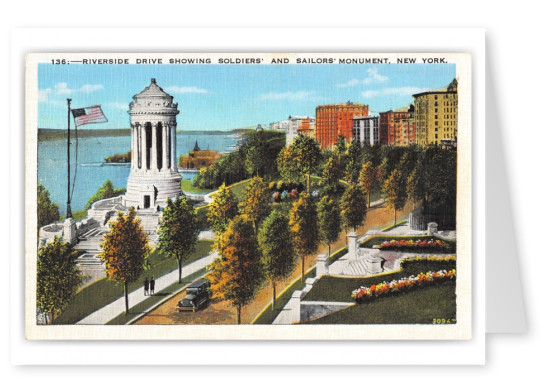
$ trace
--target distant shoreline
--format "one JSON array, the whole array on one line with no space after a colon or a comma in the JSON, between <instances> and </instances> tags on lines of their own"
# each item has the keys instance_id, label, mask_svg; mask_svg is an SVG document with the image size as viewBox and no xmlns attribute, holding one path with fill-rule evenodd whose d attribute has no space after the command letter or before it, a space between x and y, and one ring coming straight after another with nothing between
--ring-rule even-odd
<instances>
[{"instance_id":1,"label":"distant shoreline","mask_svg":"<svg viewBox=\"0 0 551 391\"><path fill-rule=\"evenodd\" d=\"M130 129L78 129L78 138L85 137L110 136L130 136ZM44 140L66 138L67 136L67 129L52 129L38 128L38 140ZM247 129L233 129L228 131L216 130L177 130L177 133L198 134L202 134L206 133L213 134L226 134L241 133ZM71 137L75 136L75 130L71 128Z\"/></svg>"}]
</instances>

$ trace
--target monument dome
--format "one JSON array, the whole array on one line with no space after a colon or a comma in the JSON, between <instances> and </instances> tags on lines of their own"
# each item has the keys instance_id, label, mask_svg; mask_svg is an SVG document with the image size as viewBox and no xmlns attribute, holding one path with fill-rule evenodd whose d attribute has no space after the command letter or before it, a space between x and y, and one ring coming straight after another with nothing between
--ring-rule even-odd
<instances>
[{"instance_id":1,"label":"monument dome","mask_svg":"<svg viewBox=\"0 0 551 391\"><path fill-rule=\"evenodd\" d=\"M157 84L155 79L151 79L151 84L138 94L134 95L128 111L130 118L132 144L131 161L131 169L127 185L127 191L123 199L123 206L133 206L140 209L154 208L159 205L163 207L167 198L175 198L181 195L181 176L178 171L178 166L176 154L177 147L176 136L176 117L179 112L177 108L178 104L173 102L173 97L165 92Z\"/></svg>"}]
</instances>

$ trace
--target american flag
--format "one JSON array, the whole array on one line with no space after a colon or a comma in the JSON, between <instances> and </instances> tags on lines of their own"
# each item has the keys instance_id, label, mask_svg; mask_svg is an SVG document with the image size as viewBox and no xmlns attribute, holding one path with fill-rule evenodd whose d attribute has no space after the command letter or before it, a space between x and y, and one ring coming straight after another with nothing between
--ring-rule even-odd
<instances>
[{"instance_id":1,"label":"american flag","mask_svg":"<svg viewBox=\"0 0 551 391\"><path fill-rule=\"evenodd\" d=\"M107 119L104 114L102 110L100 105L97 105L88 107L84 108L74 109L71 110L73 114L75 121L75 126L80 126L91 123L100 123L107 122Z\"/></svg>"}]
</instances>

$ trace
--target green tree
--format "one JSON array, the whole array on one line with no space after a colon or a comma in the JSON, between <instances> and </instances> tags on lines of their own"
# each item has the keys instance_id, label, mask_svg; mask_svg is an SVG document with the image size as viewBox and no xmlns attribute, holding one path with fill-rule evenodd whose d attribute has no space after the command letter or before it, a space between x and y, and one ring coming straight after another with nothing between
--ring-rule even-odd
<instances>
[{"instance_id":1,"label":"green tree","mask_svg":"<svg viewBox=\"0 0 551 391\"><path fill-rule=\"evenodd\" d=\"M266 162L267 145L261 133L253 133L248 137L248 141L246 149L246 156L245 165L248 172L253 175L260 176L264 176L264 169Z\"/></svg>"},{"instance_id":2,"label":"green tree","mask_svg":"<svg viewBox=\"0 0 551 391\"><path fill-rule=\"evenodd\" d=\"M342 224L340 214L339 205L331 198L327 196L323 196L318 203L317 210L319 229L321 240L328 245L328 258L331 254L331 244L337 241L340 233Z\"/></svg>"},{"instance_id":3,"label":"green tree","mask_svg":"<svg viewBox=\"0 0 551 391\"><path fill-rule=\"evenodd\" d=\"M285 279L292 273L296 262L296 255L294 250L292 236L289 225L289 220L281 211L273 210L270 215L266 218L259 232L259 246L262 254L261 261L263 265L264 271L271 282L273 295L272 300L272 311L275 307L276 295L276 283Z\"/></svg>"},{"instance_id":4,"label":"green tree","mask_svg":"<svg viewBox=\"0 0 551 391\"><path fill-rule=\"evenodd\" d=\"M125 313L128 314L129 307L128 300L128 284L137 280L147 265L145 257L149 254L149 248L148 239L142 227L139 219L136 219L136 212L132 206L127 214L118 213L116 221L109 222L110 230L104 237L104 241L100 243L102 250L98 256L105 262L106 274L109 279L123 284L125 301Z\"/></svg>"},{"instance_id":5,"label":"green tree","mask_svg":"<svg viewBox=\"0 0 551 391\"><path fill-rule=\"evenodd\" d=\"M337 158L333 156L330 156L323 168L322 173L322 183L326 190L330 194L336 194L340 186L340 177L341 179L339 163Z\"/></svg>"},{"instance_id":6,"label":"green tree","mask_svg":"<svg viewBox=\"0 0 551 391\"><path fill-rule=\"evenodd\" d=\"M78 254L69 243L63 243L60 237L55 237L54 241L41 246L38 251L37 268L37 309L49 315L49 323L52 324L56 316L65 308L68 303L75 295L83 280L83 277L77 263L77 258Z\"/></svg>"},{"instance_id":7,"label":"green tree","mask_svg":"<svg viewBox=\"0 0 551 391\"><path fill-rule=\"evenodd\" d=\"M254 176L251 180L245 191L245 201L240 204L241 211L246 217L252 221L255 233L262 220L270 213L270 203L268 187L261 177Z\"/></svg>"},{"instance_id":8,"label":"green tree","mask_svg":"<svg viewBox=\"0 0 551 391\"><path fill-rule=\"evenodd\" d=\"M342 167L343 160L345 157L347 149L347 146L345 137L341 135L339 135L336 143L334 147L334 153L340 166L341 165Z\"/></svg>"},{"instance_id":9,"label":"green tree","mask_svg":"<svg viewBox=\"0 0 551 391\"><path fill-rule=\"evenodd\" d=\"M356 184L351 184L345 191L340 201L342 221L346 227L351 227L355 231L363 224L367 212L366 197L365 190Z\"/></svg>"},{"instance_id":10,"label":"green tree","mask_svg":"<svg viewBox=\"0 0 551 391\"><path fill-rule=\"evenodd\" d=\"M346 157L345 176L348 183L357 183L358 179L359 172L361 168L362 160L362 151L360 143L357 140L353 139L348 148Z\"/></svg>"},{"instance_id":11,"label":"green tree","mask_svg":"<svg viewBox=\"0 0 551 391\"><path fill-rule=\"evenodd\" d=\"M217 192L212 195L212 202L208 205L207 218L209 224L218 235L225 231L229 223L238 213L238 201L231 189L222 184L219 188Z\"/></svg>"},{"instance_id":12,"label":"green tree","mask_svg":"<svg viewBox=\"0 0 551 391\"><path fill-rule=\"evenodd\" d=\"M380 187L382 178L382 172L381 168L376 166L371 162L367 162L362 165L360 172L359 181L360 183L366 191L368 200L368 209L370 206L370 199L371 193Z\"/></svg>"},{"instance_id":13,"label":"green tree","mask_svg":"<svg viewBox=\"0 0 551 391\"><path fill-rule=\"evenodd\" d=\"M301 133L294 140L291 144L280 153L278 160L278 167L282 176L287 179L294 179L298 174L306 179L306 187L308 194L310 191L310 180L312 173L316 170L322 159L322 154L320 146L317 140Z\"/></svg>"},{"instance_id":14,"label":"green tree","mask_svg":"<svg viewBox=\"0 0 551 391\"><path fill-rule=\"evenodd\" d=\"M207 277L210 281L214 298L221 298L228 301L237 309L237 323L241 324L241 308L254 299L263 281L262 267L260 261L260 253L254 229L251 222L242 216L237 216L229 225L227 230L222 234L219 241L218 256L210 266L211 273Z\"/></svg>"},{"instance_id":15,"label":"green tree","mask_svg":"<svg viewBox=\"0 0 551 391\"><path fill-rule=\"evenodd\" d=\"M188 255L192 253L195 247L200 229L197 214L191 202L185 196L181 196L173 202L169 197L166 201L166 205L163 211L158 229L159 235L159 248L162 253L171 256L175 258L178 264L179 276L178 282L181 283L182 271L182 262Z\"/></svg>"},{"instance_id":16,"label":"green tree","mask_svg":"<svg viewBox=\"0 0 551 391\"><path fill-rule=\"evenodd\" d=\"M305 257L313 253L317 250L319 243L319 235L316 206L312 197L307 194L302 193L297 201L293 203L290 213L290 226L293 237L294 246L298 254L301 258L301 279L304 280Z\"/></svg>"},{"instance_id":17,"label":"green tree","mask_svg":"<svg viewBox=\"0 0 551 391\"><path fill-rule=\"evenodd\" d=\"M89 209L94 202L104 199L109 198L116 197L125 193L126 189L124 188L114 188L113 184L110 180L106 180L102 185L92 197L88 200L86 205L86 209Z\"/></svg>"},{"instance_id":18,"label":"green tree","mask_svg":"<svg viewBox=\"0 0 551 391\"><path fill-rule=\"evenodd\" d=\"M49 224L59 220L60 217L58 205L50 200L50 196L49 192L43 185L39 183L37 187L37 218L38 228L42 227Z\"/></svg>"},{"instance_id":19,"label":"green tree","mask_svg":"<svg viewBox=\"0 0 551 391\"><path fill-rule=\"evenodd\" d=\"M397 222L396 215L396 211L401 209L404 207L407 200L407 179L399 169L395 169L387 179L384 183L383 190L387 197L387 208L394 209L394 224L398 223Z\"/></svg>"}]
</instances>

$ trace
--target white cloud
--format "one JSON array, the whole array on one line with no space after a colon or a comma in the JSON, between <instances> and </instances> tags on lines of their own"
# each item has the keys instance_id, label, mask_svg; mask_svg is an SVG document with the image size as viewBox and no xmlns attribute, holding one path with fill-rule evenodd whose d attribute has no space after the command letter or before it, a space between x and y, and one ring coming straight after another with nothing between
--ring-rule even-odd
<instances>
[{"instance_id":1,"label":"white cloud","mask_svg":"<svg viewBox=\"0 0 551 391\"><path fill-rule=\"evenodd\" d=\"M89 93L99 90L103 89L104 88L103 85L97 84L91 85L93 84L85 84L78 90L81 92L86 94Z\"/></svg>"},{"instance_id":2,"label":"white cloud","mask_svg":"<svg viewBox=\"0 0 551 391\"><path fill-rule=\"evenodd\" d=\"M365 84L379 83L383 83L389 80L390 79L386 76L379 74L377 68L370 68L366 71L369 75L367 78L363 79L362 83Z\"/></svg>"},{"instance_id":3,"label":"white cloud","mask_svg":"<svg viewBox=\"0 0 551 391\"><path fill-rule=\"evenodd\" d=\"M356 78L352 79L347 82L335 85L340 88L350 87L355 86L361 84L368 84L385 83L390 79L386 76L379 74L377 68L370 68L365 71L370 75L368 77L364 78L360 81L360 80Z\"/></svg>"},{"instance_id":4,"label":"white cloud","mask_svg":"<svg viewBox=\"0 0 551 391\"><path fill-rule=\"evenodd\" d=\"M61 83L57 83L54 87L56 96L57 95L69 95L74 91L73 89L69 89L67 83L63 82Z\"/></svg>"},{"instance_id":5,"label":"white cloud","mask_svg":"<svg viewBox=\"0 0 551 391\"><path fill-rule=\"evenodd\" d=\"M261 95L260 99L263 100L301 100L310 98L313 96L313 92L309 91L301 91L293 92L290 91L286 92L279 93L275 92L272 92Z\"/></svg>"},{"instance_id":6,"label":"white cloud","mask_svg":"<svg viewBox=\"0 0 551 391\"><path fill-rule=\"evenodd\" d=\"M200 88L193 86L171 86L164 89L169 92L182 94L191 93L200 93L198 94L208 93L208 90Z\"/></svg>"},{"instance_id":7,"label":"white cloud","mask_svg":"<svg viewBox=\"0 0 551 391\"><path fill-rule=\"evenodd\" d=\"M405 96L412 95L426 90L426 89L415 87L405 86L407 87L402 87L386 88L379 90L368 90L361 93L362 97L368 98L372 98L378 96L389 96L387 95Z\"/></svg>"},{"instance_id":8,"label":"white cloud","mask_svg":"<svg viewBox=\"0 0 551 391\"><path fill-rule=\"evenodd\" d=\"M51 94L52 90L51 88L46 88L48 89L39 90L38 93L38 100L39 102L43 102L47 101L50 94Z\"/></svg>"},{"instance_id":9,"label":"white cloud","mask_svg":"<svg viewBox=\"0 0 551 391\"><path fill-rule=\"evenodd\" d=\"M337 84L337 87L341 88L354 86L360 83L361 82L357 79L352 79L345 83Z\"/></svg>"}]
</instances>

